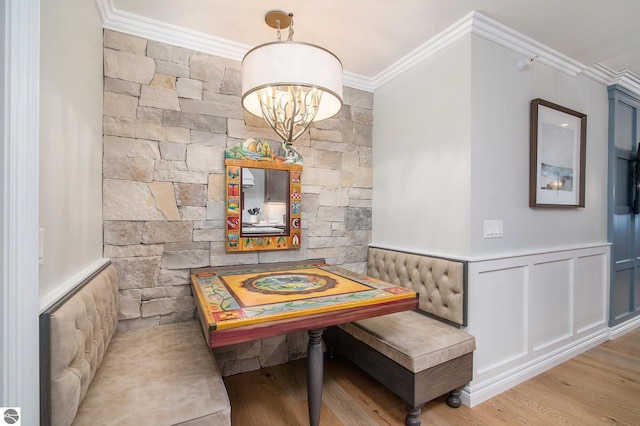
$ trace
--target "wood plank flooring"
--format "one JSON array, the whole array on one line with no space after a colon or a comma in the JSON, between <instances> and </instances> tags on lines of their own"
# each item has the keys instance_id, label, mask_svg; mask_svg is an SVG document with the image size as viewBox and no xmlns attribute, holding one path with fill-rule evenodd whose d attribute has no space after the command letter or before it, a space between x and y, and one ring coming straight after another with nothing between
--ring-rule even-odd
<instances>
[{"instance_id":1,"label":"wood plank flooring","mask_svg":"<svg viewBox=\"0 0 640 426\"><path fill-rule=\"evenodd\" d=\"M612 341L606 342L473 408L462 406L456 410L447 406L443 396L425 405L422 412L422 425L640 425L640 328ZM233 426L308 425L306 390L306 360L302 359L277 366L224 378L231 402ZM333 360L325 359L325 364L321 426L379 425L403 425L406 407L400 399L348 361L338 358Z\"/></svg>"}]
</instances>

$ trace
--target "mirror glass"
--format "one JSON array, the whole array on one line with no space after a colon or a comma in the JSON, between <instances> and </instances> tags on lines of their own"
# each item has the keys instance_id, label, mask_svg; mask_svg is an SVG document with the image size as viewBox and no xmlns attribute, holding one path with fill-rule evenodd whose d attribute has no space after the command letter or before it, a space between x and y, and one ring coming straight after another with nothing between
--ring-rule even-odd
<instances>
[{"instance_id":1,"label":"mirror glass","mask_svg":"<svg viewBox=\"0 0 640 426\"><path fill-rule=\"evenodd\" d=\"M301 239L301 191L302 157L290 147L252 139L248 139L237 146L225 149L227 222L226 227L226 251L278 250L299 248Z\"/></svg>"},{"instance_id":2,"label":"mirror glass","mask_svg":"<svg viewBox=\"0 0 640 426\"><path fill-rule=\"evenodd\" d=\"M289 214L287 202L289 193L289 170L278 170L251 168L242 167L241 176L242 181L241 190L242 221L241 236L250 235L283 235L288 234Z\"/></svg>"}]
</instances>

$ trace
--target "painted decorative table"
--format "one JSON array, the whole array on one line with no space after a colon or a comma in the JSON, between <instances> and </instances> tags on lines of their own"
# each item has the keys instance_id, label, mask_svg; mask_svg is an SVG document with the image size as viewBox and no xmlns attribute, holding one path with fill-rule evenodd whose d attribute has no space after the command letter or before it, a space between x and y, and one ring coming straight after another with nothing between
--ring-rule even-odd
<instances>
[{"instance_id":1,"label":"painted decorative table","mask_svg":"<svg viewBox=\"0 0 640 426\"><path fill-rule=\"evenodd\" d=\"M313 261L211 268L194 270L191 276L191 282L199 316L207 342L212 348L306 330L309 334L307 362L307 385L310 425L315 426L319 424L322 394L323 355L322 350L322 334L325 327L377 316L417 308L418 302L416 292L338 267L325 264L322 260Z\"/></svg>"}]
</instances>

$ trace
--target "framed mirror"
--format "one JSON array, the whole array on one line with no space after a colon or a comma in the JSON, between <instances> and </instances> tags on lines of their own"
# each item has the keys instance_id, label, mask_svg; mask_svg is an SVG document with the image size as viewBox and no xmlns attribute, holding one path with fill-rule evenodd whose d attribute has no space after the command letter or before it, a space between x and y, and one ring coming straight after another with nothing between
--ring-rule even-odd
<instances>
[{"instance_id":1,"label":"framed mirror","mask_svg":"<svg viewBox=\"0 0 640 426\"><path fill-rule=\"evenodd\" d=\"M251 139L247 139L236 146L225 150L226 187L226 252L266 250L282 250L299 248L301 243L301 195L302 157L292 148L286 145Z\"/></svg>"}]
</instances>

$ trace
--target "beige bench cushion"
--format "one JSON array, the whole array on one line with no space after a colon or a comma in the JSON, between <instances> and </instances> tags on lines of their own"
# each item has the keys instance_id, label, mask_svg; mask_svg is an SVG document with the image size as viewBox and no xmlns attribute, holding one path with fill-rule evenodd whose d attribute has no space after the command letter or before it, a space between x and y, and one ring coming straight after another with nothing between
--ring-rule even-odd
<instances>
[{"instance_id":1,"label":"beige bench cushion","mask_svg":"<svg viewBox=\"0 0 640 426\"><path fill-rule=\"evenodd\" d=\"M150 328L116 333L113 337L102 363L78 411L73 425L167 425L183 424L194 425L230 425L230 403L218 367L209 351L198 322L190 321L183 323L164 325Z\"/></svg>"},{"instance_id":2,"label":"beige bench cushion","mask_svg":"<svg viewBox=\"0 0 640 426\"><path fill-rule=\"evenodd\" d=\"M465 332L428 317L415 311L405 311L340 325L341 328L356 338L414 373L422 371L471 352L475 350L475 340L473 336Z\"/></svg>"}]
</instances>

